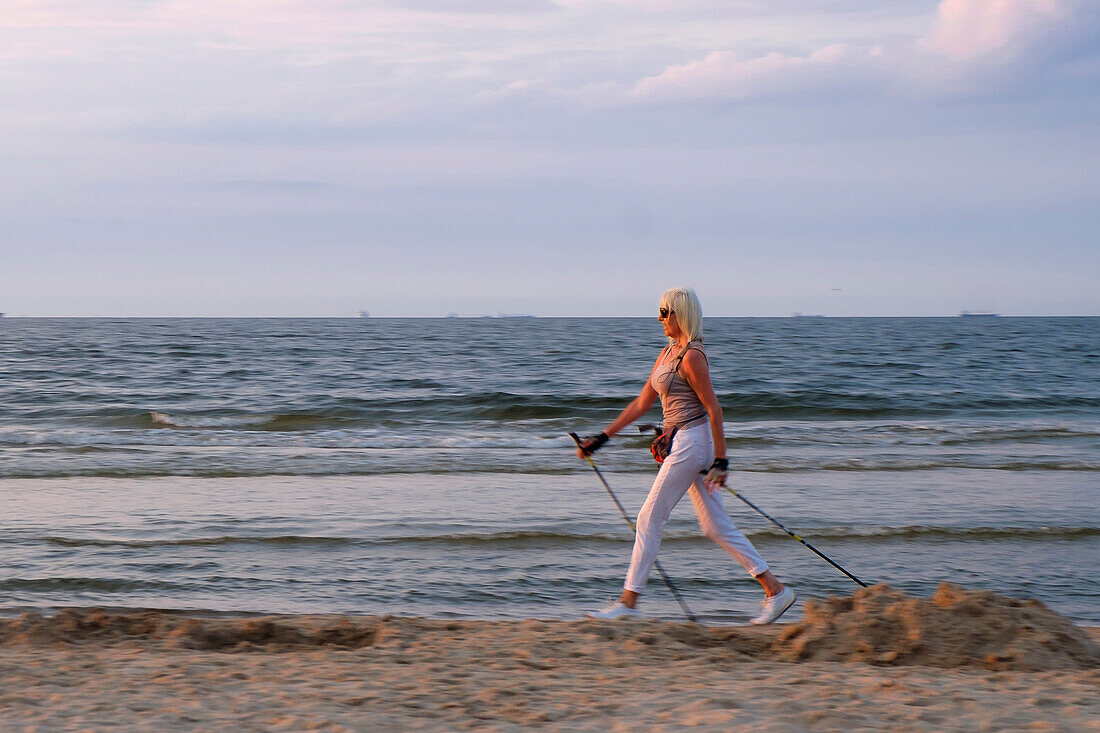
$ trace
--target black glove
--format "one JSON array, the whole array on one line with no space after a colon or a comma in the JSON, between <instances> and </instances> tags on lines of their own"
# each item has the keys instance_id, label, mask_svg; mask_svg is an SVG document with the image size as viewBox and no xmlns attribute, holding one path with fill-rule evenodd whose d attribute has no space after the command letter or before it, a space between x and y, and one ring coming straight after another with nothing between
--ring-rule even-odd
<instances>
[{"instance_id":1,"label":"black glove","mask_svg":"<svg viewBox=\"0 0 1100 733\"><path fill-rule=\"evenodd\" d=\"M591 455L608 442L609 438L603 431L597 435L593 436L587 436L581 439L580 449L585 456Z\"/></svg>"},{"instance_id":2,"label":"black glove","mask_svg":"<svg viewBox=\"0 0 1100 733\"><path fill-rule=\"evenodd\" d=\"M712 494L720 486L725 487L728 475L728 459L724 458L716 458L710 468L706 475L705 483Z\"/></svg>"}]
</instances>

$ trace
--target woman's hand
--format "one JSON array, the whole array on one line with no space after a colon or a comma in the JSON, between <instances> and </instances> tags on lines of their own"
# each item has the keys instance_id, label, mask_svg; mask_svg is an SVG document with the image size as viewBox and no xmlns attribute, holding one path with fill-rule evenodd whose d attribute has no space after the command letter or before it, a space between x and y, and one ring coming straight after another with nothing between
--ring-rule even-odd
<instances>
[{"instance_id":1,"label":"woman's hand","mask_svg":"<svg viewBox=\"0 0 1100 733\"><path fill-rule=\"evenodd\" d=\"M588 436L583 438L577 452L578 458L587 458L601 447L608 442L609 438L605 432L602 432L594 436Z\"/></svg>"},{"instance_id":2,"label":"woman's hand","mask_svg":"<svg viewBox=\"0 0 1100 733\"><path fill-rule=\"evenodd\" d=\"M705 477L704 482L710 493L713 494L720 488L725 488L728 476L728 459L724 458L716 458Z\"/></svg>"}]
</instances>

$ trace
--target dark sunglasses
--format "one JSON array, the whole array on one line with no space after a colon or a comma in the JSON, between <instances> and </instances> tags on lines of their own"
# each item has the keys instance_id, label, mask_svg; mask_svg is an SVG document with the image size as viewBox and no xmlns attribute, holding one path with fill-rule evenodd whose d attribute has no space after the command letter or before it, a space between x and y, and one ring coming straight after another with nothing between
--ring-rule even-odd
<instances>
[{"instance_id":1,"label":"dark sunglasses","mask_svg":"<svg viewBox=\"0 0 1100 733\"><path fill-rule=\"evenodd\" d=\"M676 312L664 307L659 307L659 319L666 319L670 315L674 314Z\"/></svg>"}]
</instances>

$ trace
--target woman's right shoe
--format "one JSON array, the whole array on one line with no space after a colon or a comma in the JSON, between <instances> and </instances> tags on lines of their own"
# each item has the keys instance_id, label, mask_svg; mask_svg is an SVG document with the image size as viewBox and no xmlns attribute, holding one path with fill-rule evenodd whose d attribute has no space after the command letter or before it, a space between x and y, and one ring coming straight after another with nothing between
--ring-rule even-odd
<instances>
[{"instance_id":1,"label":"woman's right shoe","mask_svg":"<svg viewBox=\"0 0 1100 733\"><path fill-rule=\"evenodd\" d=\"M588 617L596 619L612 619L636 617L640 614L637 610L628 607L620 601L616 601L610 602L598 611L590 611L586 613Z\"/></svg>"},{"instance_id":2,"label":"woman's right shoe","mask_svg":"<svg viewBox=\"0 0 1100 733\"><path fill-rule=\"evenodd\" d=\"M772 623L776 620L793 605L796 599L795 593L788 587L784 587L783 591L776 595L765 599L761 604L762 610L761 614L757 617L750 620L750 623L754 625L764 625Z\"/></svg>"}]
</instances>

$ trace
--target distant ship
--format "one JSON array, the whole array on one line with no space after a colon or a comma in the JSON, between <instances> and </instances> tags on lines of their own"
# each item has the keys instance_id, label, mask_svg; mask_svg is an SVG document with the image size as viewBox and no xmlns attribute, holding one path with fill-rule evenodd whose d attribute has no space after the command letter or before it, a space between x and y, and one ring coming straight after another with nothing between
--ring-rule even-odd
<instances>
[{"instance_id":1,"label":"distant ship","mask_svg":"<svg viewBox=\"0 0 1100 733\"><path fill-rule=\"evenodd\" d=\"M959 317L970 318L986 318L999 317L1001 314L989 312L973 312L964 310L959 313Z\"/></svg>"},{"instance_id":2,"label":"distant ship","mask_svg":"<svg viewBox=\"0 0 1100 733\"><path fill-rule=\"evenodd\" d=\"M367 318L371 317L369 312L364 310L360 310L357 315L361 318Z\"/></svg>"},{"instance_id":3,"label":"distant ship","mask_svg":"<svg viewBox=\"0 0 1100 733\"><path fill-rule=\"evenodd\" d=\"M794 312L791 317L794 318L826 318L825 314L807 314L799 312Z\"/></svg>"}]
</instances>

